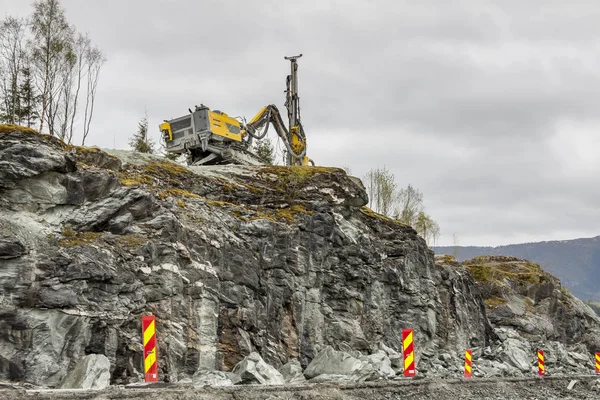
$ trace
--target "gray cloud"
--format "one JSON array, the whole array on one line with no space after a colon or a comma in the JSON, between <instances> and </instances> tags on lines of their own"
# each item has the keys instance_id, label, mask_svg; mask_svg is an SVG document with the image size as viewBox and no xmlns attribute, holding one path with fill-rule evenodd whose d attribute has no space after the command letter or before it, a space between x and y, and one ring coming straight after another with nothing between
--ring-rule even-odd
<instances>
[{"instance_id":1,"label":"gray cloud","mask_svg":"<svg viewBox=\"0 0 600 400\"><path fill-rule=\"evenodd\" d=\"M597 235L600 218L597 179L600 163L595 150L600 148L598 139L600 91L598 44L600 4L589 1L396 1L214 1L177 1L107 0L93 5L77 0L63 0L69 19L81 30L86 30L109 57L100 81L97 110L89 142L104 147L125 147L146 107L157 140L159 122L185 113L188 107L202 103L236 116L252 117L263 105L274 103L284 110L284 83L290 66L283 56L304 53L300 61L300 92L303 122L308 135L310 156L320 165L348 166L360 178L372 167L385 165L396 175L400 187L411 183L424 192L426 209L442 228L441 244L451 244L455 232L464 244L491 245ZM27 14L30 7L20 0L5 0L7 14Z\"/></svg>"}]
</instances>

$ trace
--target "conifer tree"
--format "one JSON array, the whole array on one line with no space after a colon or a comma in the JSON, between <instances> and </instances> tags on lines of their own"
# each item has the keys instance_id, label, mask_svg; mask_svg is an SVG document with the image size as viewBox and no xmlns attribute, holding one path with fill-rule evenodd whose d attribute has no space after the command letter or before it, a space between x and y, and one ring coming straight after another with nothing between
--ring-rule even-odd
<instances>
[{"instance_id":1,"label":"conifer tree","mask_svg":"<svg viewBox=\"0 0 600 400\"><path fill-rule=\"evenodd\" d=\"M133 135L130 139L129 143L132 149L135 151L143 153L154 153L154 144L151 139L148 138L148 117L146 112L144 116L138 123L138 129L137 133Z\"/></svg>"}]
</instances>

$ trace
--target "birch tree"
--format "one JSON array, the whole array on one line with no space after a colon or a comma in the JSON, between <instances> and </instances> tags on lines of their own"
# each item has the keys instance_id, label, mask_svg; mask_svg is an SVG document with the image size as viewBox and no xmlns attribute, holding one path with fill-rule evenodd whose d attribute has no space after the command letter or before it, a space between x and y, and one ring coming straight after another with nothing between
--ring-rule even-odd
<instances>
[{"instance_id":1,"label":"birch tree","mask_svg":"<svg viewBox=\"0 0 600 400\"><path fill-rule=\"evenodd\" d=\"M33 3L34 10L31 20L33 72L41 99L40 125L39 130L43 134L44 122L47 122L50 135L55 135L54 125L58 107L58 98L61 92L61 80L65 79L61 73L69 59L68 55L73 38L73 29L66 20L65 11L60 5L58 0L38 0Z\"/></svg>"},{"instance_id":2,"label":"birch tree","mask_svg":"<svg viewBox=\"0 0 600 400\"><path fill-rule=\"evenodd\" d=\"M26 21L21 18L17 18L8 16L0 25L0 94L1 98L0 115L0 119L5 122L11 124L21 123L19 118L21 105L19 93L19 89L24 60L26 58L24 40L26 32Z\"/></svg>"},{"instance_id":3,"label":"birch tree","mask_svg":"<svg viewBox=\"0 0 600 400\"><path fill-rule=\"evenodd\" d=\"M419 213L423 208L423 196L422 192L415 188L409 183L407 187L400 190L397 195L397 206L395 216L395 218L408 225L414 226L416 224Z\"/></svg>"},{"instance_id":4,"label":"birch tree","mask_svg":"<svg viewBox=\"0 0 600 400\"><path fill-rule=\"evenodd\" d=\"M366 187L370 206L374 211L386 216L391 216L394 206L397 183L396 184L394 176L385 166L381 168L372 169L365 175Z\"/></svg>"},{"instance_id":5,"label":"birch tree","mask_svg":"<svg viewBox=\"0 0 600 400\"><path fill-rule=\"evenodd\" d=\"M90 46L86 48L85 56L86 74L86 98L84 116L82 146L85 146L85 141L89 133L94 110L94 106L101 69L106 60L104 53L99 48Z\"/></svg>"}]
</instances>

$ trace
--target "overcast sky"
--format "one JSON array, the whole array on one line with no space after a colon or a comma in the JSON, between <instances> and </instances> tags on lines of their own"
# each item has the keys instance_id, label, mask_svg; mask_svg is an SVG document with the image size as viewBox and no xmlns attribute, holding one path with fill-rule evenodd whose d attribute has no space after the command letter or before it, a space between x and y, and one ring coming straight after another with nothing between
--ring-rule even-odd
<instances>
[{"instance_id":1,"label":"overcast sky","mask_svg":"<svg viewBox=\"0 0 600 400\"><path fill-rule=\"evenodd\" d=\"M283 57L303 53L299 61L299 88L302 121L307 135L309 156L319 165L349 167L354 176L362 177L371 168L384 166L393 172L400 187L411 184L424 193L426 211L441 225L440 245L452 245L455 234L461 245L492 245L597 236L600 230L600 3L592 0L403 1L309 0L215 1L153 0L62 0L68 18L80 31L87 31L108 59L101 73L89 145L124 148L147 108L151 131L158 141L158 123L185 114L188 108L200 103L249 120L264 105L274 103L284 112L284 89L290 63ZM6 15L25 16L32 11L28 0L0 0L0 11Z\"/></svg>"}]
</instances>

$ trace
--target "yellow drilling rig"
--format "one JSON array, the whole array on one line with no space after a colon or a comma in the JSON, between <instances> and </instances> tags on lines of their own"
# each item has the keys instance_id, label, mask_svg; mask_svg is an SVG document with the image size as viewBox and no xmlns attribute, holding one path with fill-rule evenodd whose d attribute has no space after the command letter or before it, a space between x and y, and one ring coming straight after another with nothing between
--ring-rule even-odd
<instances>
[{"instance_id":1,"label":"yellow drilling rig","mask_svg":"<svg viewBox=\"0 0 600 400\"><path fill-rule=\"evenodd\" d=\"M262 161L251 149L253 140L262 140L266 135L270 124L272 124L277 134L281 139L285 148L285 165L314 165L313 161L306 156L306 136L301 122L298 91L298 60L303 54L284 58L291 62L291 72L286 79L286 100L285 104L288 113L289 129L285 125L283 119L276 106L272 104L264 107L247 124L243 118L234 118L219 110L213 110L202 104L193 110L189 109L189 114L163 122L159 126L167 152L186 155L188 165L224 165L228 164L247 165L261 165Z\"/></svg>"}]
</instances>

